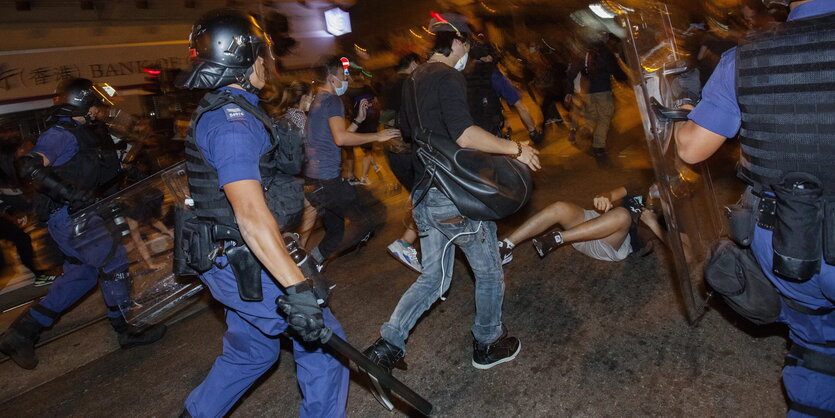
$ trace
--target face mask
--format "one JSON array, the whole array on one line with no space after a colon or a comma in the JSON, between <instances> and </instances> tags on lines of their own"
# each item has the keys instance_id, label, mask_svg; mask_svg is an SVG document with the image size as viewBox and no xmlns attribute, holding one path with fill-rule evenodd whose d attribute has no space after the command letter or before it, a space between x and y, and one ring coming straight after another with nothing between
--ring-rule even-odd
<instances>
[{"instance_id":1,"label":"face mask","mask_svg":"<svg viewBox=\"0 0 835 418\"><path fill-rule=\"evenodd\" d=\"M458 72L463 71L466 66L468 58L468 51L467 53L459 59L456 63L454 67Z\"/></svg>"},{"instance_id":2,"label":"face mask","mask_svg":"<svg viewBox=\"0 0 835 418\"><path fill-rule=\"evenodd\" d=\"M348 87L348 81L342 80L342 82L341 86L335 89L335 92L337 96L341 96L342 95L347 91Z\"/></svg>"}]
</instances>

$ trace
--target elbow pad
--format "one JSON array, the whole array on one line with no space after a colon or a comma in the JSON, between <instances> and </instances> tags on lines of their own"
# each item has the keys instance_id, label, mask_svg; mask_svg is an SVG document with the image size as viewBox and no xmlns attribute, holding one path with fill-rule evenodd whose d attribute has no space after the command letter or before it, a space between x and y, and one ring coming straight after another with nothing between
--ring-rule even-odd
<instances>
[{"instance_id":1,"label":"elbow pad","mask_svg":"<svg viewBox=\"0 0 835 418\"><path fill-rule=\"evenodd\" d=\"M60 202L64 202L70 200L71 194L71 189L64 184L55 174L51 173L49 169L44 166L42 157L34 152L23 156L15 161L15 165L18 177L22 181L31 181L37 190L47 195L54 200Z\"/></svg>"}]
</instances>

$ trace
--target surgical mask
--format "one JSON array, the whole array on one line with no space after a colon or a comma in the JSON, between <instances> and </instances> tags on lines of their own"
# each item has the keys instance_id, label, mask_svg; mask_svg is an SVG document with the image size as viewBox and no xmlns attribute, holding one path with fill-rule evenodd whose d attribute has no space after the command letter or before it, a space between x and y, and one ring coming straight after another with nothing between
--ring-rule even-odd
<instances>
[{"instance_id":1,"label":"surgical mask","mask_svg":"<svg viewBox=\"0 0 835 418\"><path fill-rule=\"evenodd\" d=\"M463 71L466 66L468 58L468 51L467 53L459 59L456 63L454 67L458 72Z\"/></svg>"},{"instance_id":2,"label":"surgical mask","mask_svg":"<svg viewBox=\"0 0 835 418\"><path fill-rule=\"evenodd\" d=\"M344 95L348 88L348 81L342 80L342 82L341 86L335 89L335 92L337 96L339 96Z\"/></svg>"}]
</instances>

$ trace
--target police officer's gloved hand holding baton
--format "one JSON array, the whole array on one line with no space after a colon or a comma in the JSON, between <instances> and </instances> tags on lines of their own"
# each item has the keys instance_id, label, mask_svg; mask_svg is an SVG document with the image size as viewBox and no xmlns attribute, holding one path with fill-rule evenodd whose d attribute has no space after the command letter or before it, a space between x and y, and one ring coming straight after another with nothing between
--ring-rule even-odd
<instances>
[{"instance_id":1,"label":"police officer's gloved hand holding baton","mask_svg":"<svg viewBox=\"0 0 835 418\"><path fill-rule=\"evenodd\" d=\"M304 341L320 341L324 343L328 341L332 334L332 330L326 327L325 328L322 309L319 305L310 285L306 282L302 282L286 288L286 294L277 298L276 302L280 310L286 314L289 326L301 336Z\"/></svg>"}]
</instances>

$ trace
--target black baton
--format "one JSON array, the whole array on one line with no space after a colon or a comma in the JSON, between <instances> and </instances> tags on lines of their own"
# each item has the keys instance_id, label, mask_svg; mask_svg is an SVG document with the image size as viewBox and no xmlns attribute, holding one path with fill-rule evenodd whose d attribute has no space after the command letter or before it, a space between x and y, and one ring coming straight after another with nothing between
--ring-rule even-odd
<instances>
[{"instance_id":1,"label":"black baton","mask_svg":"<svg viewBox=\"0 0 835 418\"><path fill-rule=\"evenodd\" d=\"M433 408L432 404L366 357L359 351L346 341L335 334L331 333L331 336L324 344L332 349L348 358L352 361L360 368L377 378L380 383L398 395L413 407L419 412L426 416L430 416L432 412Z\"/></svg>"}]
</instances>

